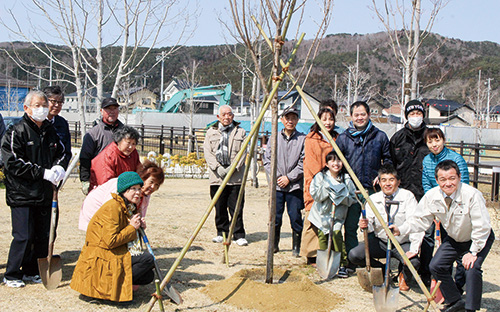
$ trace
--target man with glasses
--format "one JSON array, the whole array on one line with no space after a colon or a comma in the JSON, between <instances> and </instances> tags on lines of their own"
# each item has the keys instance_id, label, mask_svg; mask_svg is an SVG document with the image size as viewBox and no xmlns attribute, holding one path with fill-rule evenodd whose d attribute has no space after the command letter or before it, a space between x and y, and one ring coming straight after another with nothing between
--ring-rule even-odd
<instances>
[{"instance_id":1,"label":"man with glasses","mask_svg":"<svg viewBox=\"0 0 500 312\"><path fill-rule=\"evenodd\" d=\"M4 166L6 193L6 202L11 207L12 239L6 269L3 282L9 287L23 287L26 281L34 283L41 283L37 262L37 258L46 258L48 249L52 199L53 195L53 185L57 185L64 177L69 160L64 152L64 148L53 126L46 118L49 110L46 95L40 91L30 91L26 97L24 103L24 115L18 123L9 127L2 141L1 150L4 162Z\"/></svg>"},{"instance_id":2,"label":"man with glasses","mask_svg":"<svg viewBox=\"0 0 500 312\"><path fill-rule=\"evenodd\" d=\"M72 155L71 150L71 139L68 122L65 118L59 115L60 112L64 103L64 94L59 86L48 86L43 89L44 94L48 97L48 112L47 119L51 122L55 129L61 141L65 148L65 153L68 159L71 159Z\"/></svg>"}]
</instances>

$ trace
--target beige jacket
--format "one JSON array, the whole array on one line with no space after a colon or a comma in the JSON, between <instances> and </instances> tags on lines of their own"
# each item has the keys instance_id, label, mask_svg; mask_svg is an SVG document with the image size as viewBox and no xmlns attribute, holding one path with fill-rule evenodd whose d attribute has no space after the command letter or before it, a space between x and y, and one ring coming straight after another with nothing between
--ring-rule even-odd
<instances>
[{"instance_id":1,"label":"beige jacket","mask_svg":"<svg viewBox=\"0 0 500 312\"><path fill-rule=\"evenodd\" d=\"M210 185L221 185L223 180L217 173L217 169L220 165L217 161L215 155L220 143L221 133L219 129L219 122L217 122L207 130L203 146L205 159L209 169L209 179ZM231 132L229 136L229 150L231 162L233 162L237 154L241 149L246 136L244 128L238 127L239 123L232 121L235 127ZM245 153L238 163L236 170L231 177L227 185L237 185L241 184L243 176L245 159L246 153Z\"/></svg>"},{"instance_id":2,"label":"beige jacket","mask_svg":"<svg viewBox=\"0 0 500 312\"><path fill-rule=\"evenodd\" d=\"M410 191L400 188L394 193L394 201L398 201L400 204L398 209L396 205L391 205L391 209L390 211L391 217L394 217L393 223L398 226L400 226L407 220L416 213L418 203L413 195ZM368 228L369 232L374 231L375 236L387 243L387 235L382 225L376 217L369 204L365 204L366 214L368 221ZM414 253L419 253L422 240L425 234L424 230L423 231L402 235L396 237L399 243L403 243L410 242L410 251ZM371 195L370 198L378 211L384 220L387 220L387 214L385 208L385 198L383 192L380 191Z\"/></svg>"},{"instance_id":3,"label":"beige jacket","mask_svg":"<svg viewBox=\"0 0 500 312\"><path fill-rule=\"evenodd\" d=\"M400 227L401 235L417 231L426 230L431 224L434 218L438 219L446 230L449 236L457 242L465 242L472 241L469 251L475 256L483 249L491 232L491 223L489 214L482 193L473 187L463 183L460 183L454 196L450 209L448 210L444 199L444 195L439 186L433 188L427 192L418 204L418 215L414 215L413 217Z\"/></svg>"}]
</instances>

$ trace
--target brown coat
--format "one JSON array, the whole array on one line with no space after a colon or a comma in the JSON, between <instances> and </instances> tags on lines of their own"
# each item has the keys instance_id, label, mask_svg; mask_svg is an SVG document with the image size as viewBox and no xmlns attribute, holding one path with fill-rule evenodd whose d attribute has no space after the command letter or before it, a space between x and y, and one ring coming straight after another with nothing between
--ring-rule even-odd
<instances>
[{"instance_id":1,"label":"brown coat","mask_svg":"<svg viewBox=\"0 0 500 312\"><path fill-rule=\"evenodd\" d=\"M94 215L90 221L87 230L86 239L74 271L70 287L86 296L114 301L129 301L133 299L132 284L132 271L131 256L128 250L127 243L136 239L136 229L129 224L129 220L126 214L126 208L124 200L116 194L112 194L113 198L104 204Z\"/></svg>"},{"instance_id":2,"label":"brown coat","mask_svg":"<svg viewBox=\"0 0 500 312\"><path fill-rule=\"evenodd\" d=\"M310 132L306 137L304 147L305 156L303 161L304 179L304 202L306 211L310 211L311 208L314 201L311 196L309 190L313 177L326 166L326 155L334 149L331 144L322 138L321 134L313 132Z\"/></svg>"}]
</instances>

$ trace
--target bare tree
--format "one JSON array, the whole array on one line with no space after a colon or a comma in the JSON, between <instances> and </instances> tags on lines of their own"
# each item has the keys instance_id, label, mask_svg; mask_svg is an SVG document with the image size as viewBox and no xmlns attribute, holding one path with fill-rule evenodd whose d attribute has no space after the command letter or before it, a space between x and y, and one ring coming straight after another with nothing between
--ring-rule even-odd
<instances>
[{"instance_id":1,"label":"bare tree","mask_svg":"<svg viewBox=\"0 0 500 312\"><path fill-rule=\"evenodd\" d=\"M37 78L58 83L67 83L75 87L80 105L81 121L85 125L85 109L82 82L85 77L89 83L89 88L96 88L99 101L103 96L103 83L108 79L114 79L112 95L116 97L121 81L132 73L139 67L155 45L165 40L174 38L174 43L167 53L173 53L189 31L189 11L178 7L180 3L187 8L190 3L176 0L32 0L33 7L28 9L33 14L42 15L50 29L40 29L10 11L11 22L1 19L0 23L16 37L29 42L40 53L63 73L59 79L43 77L32 70L33 66L27 59L20 56L15 49L5 50L16 65ZM103 49L111 47L121 41L120 53L119 57L110 56L104 67ZM63 48L45 43L47 37L63 43ZM166 25L171 26L168 31L164 30ZM86 128L82 127L82 135Z\"/></svg>"},{"instance_id":2,"label":"bare tree","mask_svg":"<svg viewBox=\"0 0 500 312\"><path fill-rule=\"evenodd\" d=\"M418 69L418 53L425 39L429 36L436 18L440 10L447 4L447 0L429 0L431 9L423 32L420 25L422 15L421 0L412 0L410 8L405 5L406 2L402 0L384 0L382 1L372 0L374 11L386 29L393 52L397 60L405 70L404 85L404 92L405 96L402 105L407 102L412 98L416 98L417 93ZM376 4L381 2L380 7Z\"/></svg>"},{"instance_id":3,"label":"bare tree","mask_svg":"<svg viewBox=\"0 0 500 312\"><path fill-rule=\"evenodd\" d=\"M254 64L254 71L266 98L269 97L271 89L275 90L280 80L280 74L290 69L282 67L282 54L292 17L298 18L296 37L298 39L300 26L303 20L306 1L287 0L275 1L268 0L248 1L229 0L232 19L234 26L232 34L235 39L246 47ZM267 254L266 283L272 283L273 250L274 232L274 226L276 211L276 154L278 114L278 97L276 92L271 102L272 121L271 156L269 199L268 243ZM319 18L318 31L308 51L306 58L294 73L297 73L298 81L306 82L308 74L312 67L307 67L307 60L311 54L315 54L330 20L331 1L327 0L321 2L324 14ZM273 54L270 74L265 75L260 59L261 54L258 49L260 38L254 34L261 35L265 32L271 35L266 36L274 39L271 50Z\"/></svg>"},{"instance_id":4,"label":"bare tree","mask_svg":"<svg viewBox=\"0 0 500 312\"><path fill-rule=\"evenodd\" d=\"M182 69L184 80L180 81L180 87L183 89L189 89L190 96L185 105L181 105L181 111L187 116L188 122L188 131L189 135L188 154L192 152L192 144L194 137L193 123L194 115L199 108L195 104L193 96L194 92L194 88L198 87L200 85L201 79L196 73L198 68L200 64L193 59L191 67L184 66Z\"/></svg>"}]
</instances>

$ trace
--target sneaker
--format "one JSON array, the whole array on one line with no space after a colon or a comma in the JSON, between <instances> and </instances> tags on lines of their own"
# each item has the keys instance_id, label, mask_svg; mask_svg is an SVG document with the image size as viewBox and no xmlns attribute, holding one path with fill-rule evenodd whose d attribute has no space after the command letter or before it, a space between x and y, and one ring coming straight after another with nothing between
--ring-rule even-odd
<instances>
[{"instance_id":1,"label":"sneaker","mask_svg":"<svg viewBox=\"0 0 500 312\"><path fill-rule=\"evenodd\" d=\"M224 239L222 239L224 238L220 235L217 236L212 239L212 242L217 243L222 243Z\"/></svg>"},{"instance_id":2,"label":"sneaker","mask_svg":"<svg viewBox=\"0 0 500 312\"><path fill-rule=\"evenodd\" d=\"M347 268L342 266L343 267L340 267L337 274L339 278L348 278L349 276L349 274Z\"/></svg>"},{"instance_id":3,"label":"sneaker","mask_svg":"<svg viewBox=\"0 0 500 312\"><path fill-rule=\"evenodd\" d=\"M23 276L22 280L25 281L33 283L38 284L42 283L42 280L40 276L38 275L31 276L23 275Z\"/></svg>"},{"instance_id":4,"label":"sneaker","mask_svg":"<svg viewBox=\"0 0 500 312\"><path fill-rule=\"evenodd\" d=\"M25 283L21 280L8 280L5 278L4 277L3 282L4 282L6 286L14 288L18 288L26 286L25 285Z\"/></svg>"},{"instance_id":5,"label":"sneaker","mask_svg":"<svg viewBox=\"0 0 500 312\"><path fill-rule=\"evenodd\" d=\"M240 238L236 240L235 243L239 246L246 246L248 245L248 241L244 238Z\"/></svg>"}]
</instances>

